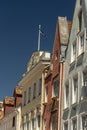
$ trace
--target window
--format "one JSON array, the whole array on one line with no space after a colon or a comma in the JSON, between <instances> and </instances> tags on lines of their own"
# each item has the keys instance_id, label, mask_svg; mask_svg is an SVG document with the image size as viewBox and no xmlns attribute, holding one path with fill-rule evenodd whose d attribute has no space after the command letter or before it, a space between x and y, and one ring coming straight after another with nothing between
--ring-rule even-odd
<instances>
[{"instance_id":1,"label":"window","mask_svg":"<svg viewBox=\"0 0 87 130\"><path fill-rule=\"evenodd\" d=\"M68 130L68 122L67 122L65 123L64 124L64 130Z\"/></svg>"},{"instance_id":2,"label":"window","mask_svg":"<svg viewBox=\"0 0 87 130\"><path fill-rule=\"evenodd\" d=\"M36 96L36 83L34 83L33 90L33 100Z\"/></svg>"},{"instance_id":3,"label":"window","mask_svg":"<svg viewBox=\"0 0 87 130\"><path fill-rule=\"evenodd\" d=\"M22 104L26 105L26 91L24 91L24 97L23 95L24 103Z\"/></svg>"},{"instance_id":4,"label":"window","mask_svg":"<svg viewBox=\"0 0 87 130\"><path fill-rule=\"evenodd\" d=\"M35 122L33 117L32 122L32 130L34 130L35 126Z\"/></svg>"},{"instance_id":5,"label":"window","mask_svg":"<svg viewBox=\"0 0 87 130\"><path fill-rule=\"evenodd\" d=\"M48 86L46 86L45 89L45 102L48 102Z\"/></svg>"},{"instance_id":6,"label":"window","mask_svg":"<svg viewBox=\"0 0 87 130\"><path fill-rule=\"evenodd\" d=\"M78 15L78 22L79 28L78 32L80 32L82 27L82 11L81 9Z\"/></svg>"},{"instance_id":7,"label":"window","mask_svg":"<svg viewBox=\"0 0 87 130\"><path fill-rule=\"evenodd\" d=\"M15 127L15 117L13 117L13 120L12 127Z\"/></svg>"},{"instance_id":8,"label":"window","mask_svg":"<svg viewBox=\"0 0 87 130\"><path fill-rule=\"evenodd\" d=\"M51 130L56 130L56 120L55 116L52 116L51 121Z\"/></svg>"},{"instance_id":9,"label":"window","mask_svg":"<svg viewBox=\"0 0 87 130\"><path fill-rule=\"evenodd\" d=\"M42 130L46 130L46 119L44 119L44 126L43 124L44 129Z\"/></svg>"},{"instance_id":10,"label":"window","mask_svg":"<svg viewBox=\"0 0 87 130\"><path fill-rule=\"evenodd\" d=\"M77 130L77 120L75 119L73 120L72 121L72 130Z\"/></svg>"},{"instance_id":11,"label":"window","mask_svg":"<svg viewBox=\"0 0 87 130\"><path fill-rule=\"evenodd\" d=\"M80 5L82 5L82 0L80 0Z\"/></svg>"},{"instance_id":12,"label":"window","mask_svg":"<svg viewBox=\"0 0 87 130\"><path fill-rule=\"evenodd\" d=\"M57 96L58 98L58 80L56 80L55 82L54 80L53 87L53 96Z\"/></svg>"},{"instance_id":13,"label":"window","mask_svg":"<svg viewBox=\"0 0 87 130\"><path fill-rule=\"evenodd\" d=\"M39 81L39 92L38 90L39 96L41 94L42 86L42 78L40 78Z\"/></svg>"},{"instance_id":14,"label":"window","mask_svg":"<svg viewBox=\"0 0 87 130\"><path fill-rule=\"evenodd\" d=\"M65 89L65 107L68 107L69 105L69 84L66 84Z\"/></svg>"},{"instance_id":15,"label":"window","mask_svg":"<svg viewBox=\"0 0 87 130\"><path fill-rule=\"evenodd\" d=\"M30 102L31 94L31 87L29 87L28 92L28 102Z\"/></svg>"},{"instance_id":16,"label":"window","mask_svg":"<svg viewBox=\"0 0 87 130\"><path fill-rule=\"evenodd\" d=\"M83 73L82 85L81 92L81 99L83 99L87 98L87 71L86 69Z\"/></svg>"},{"instance_id":17,"label":"window","mask_svg":"<svg viewBox=\"0 0 87 130\"><path fill-rule=\"evenodd\" d=\"M77 59L76 58L76 41L73 45L73 60Z\"/></svg>"},{"instance_id":18,"label":"window","mask_svg":"<svg viewBox=\"0 0 87 130\"><path fill-rule=\"evenodd\" d=\"M87 70L83 72L83 86L87 86Z\"/></svg>"},{"instance_id":19,"label":"window","mask_svg":"<svg viewBox=\"0 0 87 130\"><path fill-rule=\"evenodd\" d=\"M40 128L40 115L38 115L37 118L38 124L38 128Z\"/></svg>"},{"instance_id":20,"label":"window","mask_svg":"<svg viewBox=\"0 0 87 130\"><path fill-rule=\"evenodd\" d=\"M87 115L83 115L82 118L81 126L82 130L87 130Z\"/></svg>"},{"instance_id":21,"label":"window","mask_svg":"<svg viewBox=\"0 0 87 130\"><path fill-rule=\"evenodd\" d=\"M84 52L84 48L85 36L84 32L83 32L79 35L78 39L79 43L79 46L78 55L82 54Z\"/></svg>"},{"instance_id":22,"label":"window","mask_svg":"<svg viewBox=\"0 0 87 130\"><path fill-rule=\"evenodd\" d=\"M22 130L24 130L24 122L22 125Z\"/></svg>"},{"instance_id":23,"label":"window","mask_svg":"<svg viewBox=\"0 0 87 130\"><path fill-rule=\"evenodd\" d=\"M29 121L27 121L27 130L29 130Z\"/></svg>"},{"instance_id":24,"label":"window","mask_svg":"<svg viewBox=\"0 0 87 130\"><path fill-rule=\"evenodd\" d=\"M78 77L77 76L74 78L73 79L72 92L72 103L76 103L78 99Z\"/></svg>"}]
</instances>

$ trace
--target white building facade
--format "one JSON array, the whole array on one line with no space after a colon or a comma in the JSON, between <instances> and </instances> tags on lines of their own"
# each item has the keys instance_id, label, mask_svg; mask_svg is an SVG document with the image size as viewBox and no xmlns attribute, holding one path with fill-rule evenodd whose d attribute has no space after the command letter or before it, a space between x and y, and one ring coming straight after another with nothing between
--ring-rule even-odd
<instances>
[{"instance_id":1,"label":"white building facade","mask_svg":"<svg viewBox=\"0 0 87 130\"><path fill-rule=\"evenodd\" d=\"M21 130L21 106L18 106L18 107L14 109L9 113L4 116L0 121L0 130Z\"/></svg>"},{"instance_id":2,"label":"white building facade","mask_svg":"<svg viewBox=\"0 0 87 130\"><path fill-rule=\"evenodd\" d=\"M87 130L87 0L76 0L76 2L73 19L72 24L71 33L70 35L68 47L66 53L65 72L64 88L63 99L64 99L63 104L63 115L62 126L62 130Z\"/></svg>"}]
</instances>

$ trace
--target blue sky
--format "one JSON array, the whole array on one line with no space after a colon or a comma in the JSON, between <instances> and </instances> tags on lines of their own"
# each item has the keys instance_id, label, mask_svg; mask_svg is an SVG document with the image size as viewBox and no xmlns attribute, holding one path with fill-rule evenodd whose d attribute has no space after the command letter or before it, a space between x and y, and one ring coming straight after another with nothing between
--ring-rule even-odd
<instances>
[{"instance_id":1,"label":"blue sky","mask_svg":"<svg viewBox=\"0 0 87 130\"><path fill-rule=\"evenodd\" d=\"M41 50L46 50L52 52L54 39L55 33L56 24L58 16L66 16L68 20L72 20L73 13L75 4L75 0L50 0L52 1L42 0L3 0L5 1L0 1L0 100L3 100L5 96L13 96L13 92L15 87L17 86L19 81L22 77L22 74L26 71L27 67L27 64L31 55L32 55L32 52L37 51L38 41L38 25L41 24L42 28L42 30L46 33L47 37L46 39L42 38L41 39Z\"/></svg>"}]
</instances>

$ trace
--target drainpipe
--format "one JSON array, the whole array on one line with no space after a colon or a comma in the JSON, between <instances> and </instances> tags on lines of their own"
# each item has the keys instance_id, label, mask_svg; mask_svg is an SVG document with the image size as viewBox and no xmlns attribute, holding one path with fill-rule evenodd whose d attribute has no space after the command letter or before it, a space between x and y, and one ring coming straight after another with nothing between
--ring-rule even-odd
<instances>
[{"instance_id":1,"label":"drainpipe","mask_svg":"<svg viewBox=\"0 0 87 130\"><path fill-rule=\"evenodd\" d=\"M44 87L44 79L45 75L44 74L45 72L43 70L42 77L42 86L41 99L41 123L40 130L43 130L43 114L44 110L43 112L44 108L44 107L42 103L44 100L44 90L45 92Z\"/></svg>"},{"instance_id":2,"label":"drainpipe","mask_svg":"<svg viewBox=\"0 0 87 130\"><path fill-rule=\"evenodd\" d=\"M58 109L59 107L58 116L58 130L62 130L62 122L61 124L62 120L62 100L63 92L64 78L64 66L65 62L63 58L60 62L60 81L59 94L59 105Z\"/></svg>"}]
</instances>

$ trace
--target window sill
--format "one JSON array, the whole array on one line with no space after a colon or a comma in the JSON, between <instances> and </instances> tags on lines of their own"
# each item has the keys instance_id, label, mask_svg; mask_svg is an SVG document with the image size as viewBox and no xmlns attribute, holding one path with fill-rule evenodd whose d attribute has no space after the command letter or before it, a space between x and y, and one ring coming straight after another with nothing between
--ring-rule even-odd
<instances>
[{"instance_id":1,"label":"window sill","mask_svg":"<svg viewBox=\"0 0 87 130\"><path fill-rule=\"evenodd\" d=\"M73 103L70 105L73 107L77 105L77 101Z\"/></svg>"},{"instance_id":2,"label":"window sill","mask_svg":"<svg viewBox=\"0 0 87 130\"><path fill-rule=\"evenodd\" d=\"M69 106L68 106L64 108L63 107L63 111L65 111L69 110Z\"/></svg>"},{"instance_id":3,"label":"window sill","mask_svg":"<svg viewBox=\"0 0 87 130\"><path fill-rule=\"evenodd\" d=\"M51 98L52 100L56 100L57 98L57 96L52 96Z\"/></svg>"},{"instance_id":4,"label":"window sill","mask_svg":"<svg viewBox=\"0 0 87 130\"><path fill-rule=\"evenodd\" d=\"M73 59L70 64L70 66L74 64L75 64L76 60L77 59Z\"/></svg>"},{"instance_id":5,"label":"window sill","mask_svg":"<svg viewBox=\"0 0 87 130\"><path fill-rule=\"evenodd\" d=\"M83 98L82 96L80 101L82 102L87 101L87 97Z\"/></svg>"},{"instance_id":6,"label":"window sill","mask_svg":"<svg viewBox=\"0 0 87 130\"><path fill-rule=\"evenodd\" d=\"M77 55L77 59L81 57L84 53L84 50L82 51Z\"/></svg>"},{"instance_id":7,"label":"window sill","mask_svg":"<svg viewBox=\"0 0 87 130\"><path fill-rule=\"evenodd\" d=\"M46 106L47 104L47 102L42 102L42 104Z\"/></svg>"}]
</instances>

